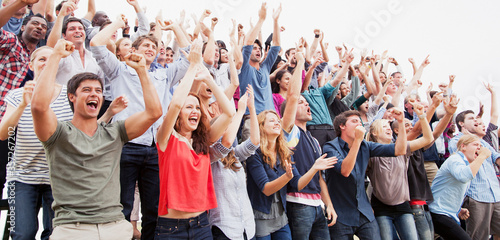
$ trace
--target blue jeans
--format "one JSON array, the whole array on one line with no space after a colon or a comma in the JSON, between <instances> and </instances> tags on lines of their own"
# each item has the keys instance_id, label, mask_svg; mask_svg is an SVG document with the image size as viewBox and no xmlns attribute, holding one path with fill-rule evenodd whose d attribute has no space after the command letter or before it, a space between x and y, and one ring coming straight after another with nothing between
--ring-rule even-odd
<instances>
[{"instance_id":1,"label":"blue jeans","mask_svg":"<svg viewBox=\"0 0 500 240\"><path fill-rule=\"evenodd\" d=\"M380 240L380 230L376 220L370 222L364 215L360 213L360 220L359 227L350 226L342 224L338 221L334 226L329 227L330 237L331 240L352 240L355 234L360 240Z\"/></svg>"},{"instance_id":2,"label":"blue jeans","mask_svg":"<svg viewBox=\"0 0 500 240\"><path fill-rule=\"evenodd\" d=\"M195 240L202 239L207 239L213 240L212 235L207 213L205 212L196 217L187 219L172 219L160 217L158 218L156 230L154 240L172 239L191 239Z\"/></svg>"},{"instance_id":3,"label":"blue jeans","mask_svg":"<svg viewBox=\"0 0 500 240\"><path fill-rule=\"evenodd\" d=\"M274 232L269 235L262 237L256 237L256 240L292 240L292 238L290 228L288 224L285 225L285 226L278 230Z\"/></svg>"},{"instance_id":4,"label":"blue jeans","mask_svg":"<svg viewBox=\"0 0 500 240\"><path fill-rule=\"evenodd\" d=\"M434 228L431 215L429 211L425 211L424 209L420 208L412 208L413 214L414 219L418 235L420 240L433 240L434 238Z\"/></svg>"},{"instance_id":5,"label":"blue jeans","mask_svg":"<svg viewBox=\"0 0 500 240\"><path fill-rule=\"evenodd\" d=\"M9 219L14 218L14 226L11 222L11 236L13 240L29 240L34 239L38 230L38 213L41 206L43 210L43 221L44 229L41 235L41 240L48 240L52 230L52 220L54 217L54 213L51 207L53 200L52 192L50 185L44 184L27 184L16 181L12 181L8 183L9 205L11 210L9 213ZM15 196L11 194L15 192Z\"/></svg>"},{"instance_id":6,"label":"blue jeans","mask_svg":"<svg viewBox=\"0 0 500 240\"><path fill-rule=\"evenodd\" d=\"M142 234L141 239L153 239L158 215L159 187L159 178L158 155L156 146L146 146L130 143L126 143L123 148L121 156L120 169L121 197L121 202L123 206L123 213L128 221L130 221L130 217L133 206L136 180L138 183L141 202L142 218Z\"/></svg>"},{"instance_id":7,"label":"blue jeans","mask_svg":"<svg viewBox=\"0 0 500 240\"><path fill-rule=\"evenodd\" d=\"M293 239L301 240L302 239L306 240L310 239L323 239L327 240L330 238L326 218L322 209L321 206L310 206L291 202L287 202L287 215L289 220L289 224L291 231Z\"/></svg>"},{"instance_id":8,"label":"blue jeans","mask_svg":"<svg viewBox=\"0 0 500 240\"><path fill-rule=\"evenodd\" d=\"M389 216L377 216L376 219L378 223L380 230L381 238L384 240L398 239L397 236L402 240L419 240L417 233L417 229L416 228L414 219L412 214L408 213L404 214L396 214ZM397 232L397 235L394 230L394 228ZM396 238L393 237L396 236Z\"/></svg>"}]
</instances>

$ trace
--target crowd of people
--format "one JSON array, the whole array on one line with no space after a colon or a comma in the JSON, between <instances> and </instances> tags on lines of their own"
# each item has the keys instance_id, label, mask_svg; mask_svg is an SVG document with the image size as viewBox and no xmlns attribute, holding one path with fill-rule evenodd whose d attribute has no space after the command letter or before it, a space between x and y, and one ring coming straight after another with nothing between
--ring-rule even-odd
<instances>
[{"instance_id":1,"label":"crowd of people","mask_svg":"<svg viewBox=\"0 0 500 240\"><path fill-rule=\"evenodd\" d=\"M138 0L125 0L137 13L136 27L132 30L124 14L110 21L106 13L96 9L95 0L89 0L86 15L79 19L73 15L79 0L63 0L57 4L52 0L3 0L0 10L0 137L1 141L0 184L8 183L12 239L34 239L38 231L38 212L43 211L42 239L351 239L431 239L438 235L444 239L500 239L500 164L497 96L491 84L483 84L491 96L491 104L481 105L480 111L466 110L457 113L459 98L453 91L454 75L434 89L432 83L420 97L422 74L430 62L428 57L419 65L410 57L413 73L403 74L398 61L385 52L377 54L362 49L358 64L351 48L337 46L338 62L329 57L322 29L313 30L314 39L310 44L300 35L294 48L282 49L280 35L285 29L279 23L282 5L272 11L273 32L265 40L261 29L269 15L264 2L258 11L258 21L245 33L242 25L233 20L229 41L215 40L218 18L210 18L211 10L204 10L189 33L184 10L177 20L148 19ZM489 125L481 119L486 105L490 109Z\"/></svg>"}]
</instances>

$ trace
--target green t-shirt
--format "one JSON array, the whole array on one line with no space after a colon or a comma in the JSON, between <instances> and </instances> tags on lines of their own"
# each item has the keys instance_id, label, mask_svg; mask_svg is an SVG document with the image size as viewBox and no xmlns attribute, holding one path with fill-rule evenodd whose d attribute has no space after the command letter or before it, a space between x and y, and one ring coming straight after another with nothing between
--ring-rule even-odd
<instances>
[{"instance_id":1,"label":"green t-shirt","mask_svg":"<svg viewBox=\"0 0 500 240\"><path fill-rule=\"evenodd\" d=\"M123 120L108 124L103 123L99 124L94 136L90 137L77 128L69 121L58 121L56 132L45 142L41 142L44 146L49 167L49 172L54 200L52 207L55 211L54 226L71 223L91 223L95 224L123 220L122 207L120 203L120 170L119 166L122 147L128 140Z\"/></svg>"}]
</instances>

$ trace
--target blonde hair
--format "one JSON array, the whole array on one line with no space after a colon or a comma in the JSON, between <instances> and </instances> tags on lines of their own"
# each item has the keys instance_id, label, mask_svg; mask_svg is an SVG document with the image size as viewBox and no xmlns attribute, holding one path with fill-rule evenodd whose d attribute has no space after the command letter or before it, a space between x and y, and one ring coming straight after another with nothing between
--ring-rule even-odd
<instances>
[{"instance_id":1,"label":"blonde hair","mask_svg":"<svg viewBox=\"0 0 500 240\"><path fill-rule=\"evenodd\" d=\"M473 142L478 141L481 139L477 136L472 134L467 134L465 135L464 135L459 139L457 144L458 150L459 151L463 150L462 149L462 145L466 145L465 146Z\"/></svg>"},{"instance_id":2,"label":"blonde hair","mask_svg":"<svg viewBox=\"0 0 500 240\"><path fill-rule=\"evenodd\" d=\"M382 132L384 124L388 123L389 121L385 119L378 119L374 121L373 122L370 127L369 131L366 137L367 142L368 141L377 142L378 140L377 135L378 135Z\"/></svg>"},{"instance_id":3,"label":"blonde hair","mask_svg":"<svg viewBox=\"0 0 500 240\"><path fill-rule=\"evenodd\" d=\"M33 62L40 51L45 50L43 49L48 49L53 50L53 48L48 46L43 46L36 49L36 50L31 53L30 58L30 62L33 63Z\"/></svg>"},{"instance_id":4,"label":"blonde hair","mask_svg":"<svg viewBox=\"0 0 500 240\"><path fill-rule=\"evenodd\" d=\"M279 156L282 164L283 169L285 169L285 163L292 164L291 158L292 152L288 147L282 131L280 131L280 135L276 138L276 146L275 144L276 152L275 156L268 148L268 137L264 130L264 126L266 119L266 115L269 113L276 115L278 119L280 119L278 115L275 111L271 110L265 110L258 115L258 119L260 135L260 148L263 155L263 161L272 167L274 167L277 161L276 156L280 155Z\"/></svg>"}]
</instances>

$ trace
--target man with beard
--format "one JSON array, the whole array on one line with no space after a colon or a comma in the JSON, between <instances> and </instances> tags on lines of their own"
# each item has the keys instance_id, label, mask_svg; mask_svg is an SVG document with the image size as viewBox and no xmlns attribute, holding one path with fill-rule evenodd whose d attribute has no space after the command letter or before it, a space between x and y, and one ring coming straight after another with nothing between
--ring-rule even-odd
<instances>
[{"instance_id":1,"label":"man with beard","mask_svg":"<svg viewBox=\"0 0 500 240\"><path fill-rule=\"evenodd\" d=\"M479 122L472 110L466 110L457 115L455 121L460 133L449 141L448 147L451 154L457 152L457 142L464 134L472 134L481 138L481 145L487 148L492 152L491 156L486 159L481 166L476 176L471 182L470 186L467 191L465 203L470 213L470 217L466 220L467 228L467 233L474 239L487 239L490 234L500 235L500 186L495 171L494 164L500 164L500 154L494 150L492 146L482 139L486 134L484 125Z\"/></svg>"},{"instance_id":2,"label":"man with beard","mask_svg":"<svg viewBox=\"0 0 500 240\"><path fill-rule=\"evenodd\" d=\"M30 53L35 50L39 41L45 37L47 29L47 21L40 15L34 15L24 19L19 37L10 32L1 29L0 32L0 104L0 122L4 114L7 105L4 101L5 96L9 90L19 88L25 77L28 71L29 59ZM19 9L26 8L27 5L37 3L39 0L17 0L0 9L0 26L4 26L9 20ZM9 154L14 153L8 150L12 148L9 144L9 139L0 142L0 183L2 187L5 182L6 172L6 165L9 159Z\"/></svg>"}]
</instances>

